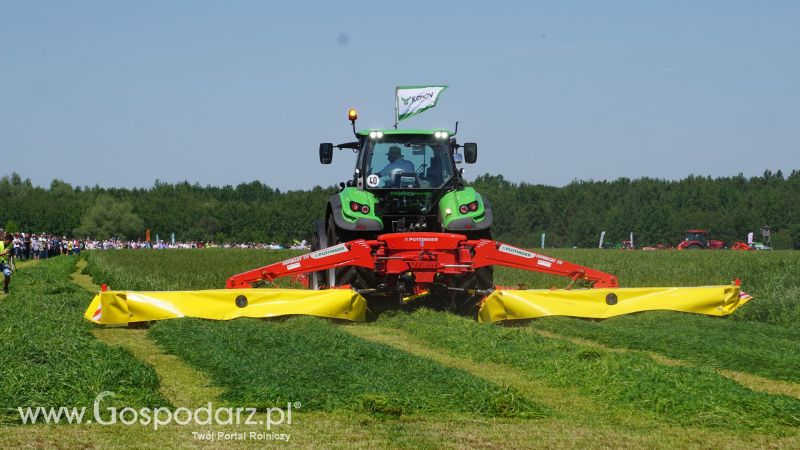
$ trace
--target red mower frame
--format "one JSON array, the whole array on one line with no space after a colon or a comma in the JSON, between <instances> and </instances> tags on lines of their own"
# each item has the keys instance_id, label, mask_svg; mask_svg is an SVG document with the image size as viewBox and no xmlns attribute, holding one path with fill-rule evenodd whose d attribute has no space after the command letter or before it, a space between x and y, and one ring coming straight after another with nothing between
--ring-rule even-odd
<instances>
[{"instance_id":1,"label":"red mower frame","mask_svg":"<svg viewBox=\"0 0 800 450\"><path fill-rule=\"evenodd\" d=\"M243 288L284 277L295 277L308 287L308 274L346 266L356 266L371 270L385 282L380 289L387 291L400 291L410 295L424 294L438 287L449 288L440 284L440 275L461 275L486 266L503 266L567 277L572 280L567 288L577 281L586 281L594 288L620 287L617 277L607 273L488 239L471 240L461 234L425 232L393 233L380 235L374 240L358 239L312 252L232 276L227 280L226 288ZM335 286L331 288L350 288L346 285Z\"/></svg>"}]
</instances>

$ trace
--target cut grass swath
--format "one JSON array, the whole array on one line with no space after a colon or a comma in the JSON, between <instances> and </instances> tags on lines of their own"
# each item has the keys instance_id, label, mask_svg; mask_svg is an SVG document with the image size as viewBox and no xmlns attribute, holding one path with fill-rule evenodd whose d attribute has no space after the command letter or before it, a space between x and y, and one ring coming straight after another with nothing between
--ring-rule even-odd
<instances>
[{"instance_id":1,"label":"cut grass swath","mask_svg":"<svg viewBox=\"0 0 800 450\"><path fill-rule=\"evenodd\" d=\"M208 372L216 384L225 388L222 398L232 404L258 407L263 409L292 402L301 402L303 411L320 410L328 411L349 410L380 415L395 416L424 413L444 414L467 413L490 417L541 417L547 414L545 408L526 399L513 390L501 387L462 371L382 345L360 339L322 319L302 317L278 322L268 322L246 319L224 322L213 322L191 319L172 320L154 324L148 334L169 351L182 357L191 364Z\"/></svg>"},{"instance_id":2,"label":"cut grass swath","mask_svg":"<svg viewBox=\"0 0 800 450\"><path fill-rule=\"evenodd\" d=\"M656 352L668 356L715 368L721 368L751 373L774 379L800 382L800 330L768 324L721 319L662 311L613 318L603 321L592 321L559 317L544 318L530 323L529 327L555 332L566 336L590 339L609 346Z\"/></svg>"},{"instance_id":3,"label":"cut grass swath","mask_svg":"<svg viewBox=\"0 0 800 450\"><path fill-rule=\"evenodd\" d=\"M17 407L38 406L52 407L67 406L85 406L91 408L97 395L104 391L112 391L116 397L105 397L103 406L157 407L169 404L158 392L159 382L154 370L125 351L107 346L94 338L89 332L91 325L81 318L90 296L70 281L69 276L75 265L75 257L59 257L40 262L15 273L11 292L0 304L0 423L16 423L20 421Z\"/></svg>"},{"instance_id":4,"label":"cut grass swath","mask_svg":"<svg viewBox=\"0 0 800 450\"><path fill-rule=\"evenodd\" d=\"M512 328L476 323L472 320L443 313L422 309L411 314L401 313L381 316L378 324L403 328L432 346L448 350L454 355L516 367L535 378L544 380L554 386L567 388L573 387L583 394L607 403L611 407L616 406L638 411L666 421L684 425L734 429L767 430L776 431L785 426L800 427L800 399L754 392L707 369L662 365L643 355L632 353L611 353L595 347L576 345L562 340L545 338L524 328Z\"/></svg>"}]
</instances>

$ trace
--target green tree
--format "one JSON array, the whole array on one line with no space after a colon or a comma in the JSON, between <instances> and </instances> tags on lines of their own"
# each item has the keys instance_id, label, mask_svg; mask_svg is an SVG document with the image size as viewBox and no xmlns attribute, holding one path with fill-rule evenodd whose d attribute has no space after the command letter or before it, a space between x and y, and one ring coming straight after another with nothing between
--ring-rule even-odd
<instances>
[{"instance_id":1,"label":"green tree","mask_svg":"<svg viewBox=\"0 0 800 450\"><path fill-rule=\"evenodd\" d=\"M113 237L128 239L140 237L143 233L143 221L133 211L131 204L123 201L119 201L107 195L99 195L94 204L84 215L80 226L74 230L76 236L88 236L99 239L106 239Z\"/></svg>"},{"instance_id":2,"label":"green tree","mask_svg":"<svg viewBox=\"0 0 800 450\"><path fill-rule=\"evenodd\" d=\"M6 222L5 227L5 231L9 233L15 233L19 232L19 228L16 222L10 219Z\"/></svg>"}]
</instances>

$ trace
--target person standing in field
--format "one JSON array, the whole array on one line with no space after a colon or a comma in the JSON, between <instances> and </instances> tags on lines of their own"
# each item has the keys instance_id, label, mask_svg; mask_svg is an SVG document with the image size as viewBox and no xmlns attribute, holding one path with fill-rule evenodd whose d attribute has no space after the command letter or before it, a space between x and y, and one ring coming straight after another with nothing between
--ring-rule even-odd
<instances>
[{"instance_id":1,"label":"person standing in field","mask_svg":"<svg viewBox=\"0 0 800 450\"><path fill-rule=\"evenodd\" d=\"M13 238L10 234L6 233L0 243L0 271L2 271L4 278L3 292L8 295L10 281L12 272L10 267L5 258L10 257L10 253L12 249L12 242Z\"/></svg>"},{"instance_id":2,"label":"person standing in field","mask_svg":"<svg viewBox=\"0 0 800 450\"><path fill-rule=\"evenodd\" d=\"M9 257L13 257L17 258L22 259L22 253L21 249L22 241L18 233L17 235L12 238L12 241L13 249Z\"/></svg>"},{"instance_id":3,"label":"person standing in field","mask_svg":"<svg viewBox=\"0 0 800 450\"><path fill-rule=\"evenodd\" d=\"M23 242L23 249L24 259L26 260L31 259L32 256L31 251L32 251L31 244L31 234L29 233L24 233L22 234Z\"/></svg>"},{"instance_id":4,"label":"person standing in field","mask_svg":"<svg viewBox=\"0 0 800 450\"><path fill-rule=\"evenodd\" d=\"M42 235L40 235L38 240L39 254L39 258L40 260L46 258L47 252L47 242L46 238Z\"/></svg>"},{"instance_id":5,"label":"person standing in field","mask_svg":"<svg viewBox=\"0 0 800 450\"><path fill-rule=\"evenodd\" d=\"M40 256L40 242L36 235L32 235L30 243L31 247L32 258L35 260L39 260Z\"/></svg>"}]
</instances>

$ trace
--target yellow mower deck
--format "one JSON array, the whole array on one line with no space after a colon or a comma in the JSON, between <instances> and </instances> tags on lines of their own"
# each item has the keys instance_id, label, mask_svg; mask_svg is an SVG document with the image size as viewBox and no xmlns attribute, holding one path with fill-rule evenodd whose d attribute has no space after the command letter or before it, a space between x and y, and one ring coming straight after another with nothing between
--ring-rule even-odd
<instances>
[{"instance_id":1,"label":"yellow mower deck","mask_svg":"<svg viewBox=\"0 0 800 450\"><path fill-rule=\"evenodd\" d=\"M188 317L216 320L228 320L240 317L263 318L294 315L307 315L362 322L366 318L366 301L362 296L352 290L334 289L317 291L298 289L228 289L185 291L110 291L97 293L83 317L98 324L110 325Z\"/></svg>"},{"instance_id":2,"label":"yellow mower deck","mask_svg":"<svg viewBox=\"0 0 800 450\"><path fill-rule=\"evenodd\" d=\"M478 315L479 322L496 322L508 320L527 319L551 316L567 316L585 318L603 319L620 315L653 310L667 310L715 316L724 316L729 315L752 298L748 295L741 293L739 286L639 288L621 288L566 290L496 290L484 299Z\"/></svg>"},{"instance_id":3,"label":"yellow mower deck","mask_svg":"<svg viewBox=\"0 0 800 450\"><path fill-rule=\"evenodd\" d=\"M191 291L110 291L97 293L83 317L97 324L110 325L188 317L216 320L228 320L240 317L262 318L297 315L306 315L362 322L366 319L367 301L355 291L344 289L314 290L292 289L220 289ZM479 322L495 322L551 316L567 316L583 318L606 318L630 313L654 310L668 310L716 316L727 316L752 298L740 292L739 286L725 286L652 288L622 288L571 290L496 290L483 300L478 316Z\"/></svg>"}]
</instances>

